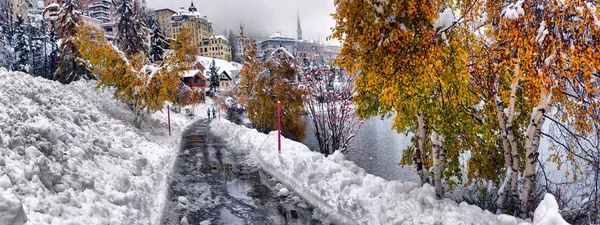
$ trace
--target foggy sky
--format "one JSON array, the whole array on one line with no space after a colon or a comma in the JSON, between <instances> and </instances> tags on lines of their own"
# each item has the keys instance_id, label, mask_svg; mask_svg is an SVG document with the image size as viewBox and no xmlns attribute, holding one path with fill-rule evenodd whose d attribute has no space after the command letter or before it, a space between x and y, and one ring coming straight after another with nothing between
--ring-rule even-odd
<instances>
[{"instance_id":1,"label":"foggy sky","mask_svg":"<svg viewBox=\"0 0 600 225\"><path fill-rule=\"evenodd\" d=\"M212 21L215 34L222 34L224 29L231 29L234 33L239 34L239 26L241 22L244 26L245 33L258 38L264 38L269 36L277 31L281 31L282 35L296 38L296 34L297 14L299 14L303 32L303 38L307 40L317 40L320 38L324 43L326 37L332 33L330 28L334 26L336 21L329 15L335 11L333 0L193 0L194 4L200 14L208 15L208 19ZM148 7L156 9L167 8L177 11L180 6L185 6L187 10L190 5L190 0L146 0ZM327 42L333 44L338 43L335 41Z\"/></svg>"}]
</instances>

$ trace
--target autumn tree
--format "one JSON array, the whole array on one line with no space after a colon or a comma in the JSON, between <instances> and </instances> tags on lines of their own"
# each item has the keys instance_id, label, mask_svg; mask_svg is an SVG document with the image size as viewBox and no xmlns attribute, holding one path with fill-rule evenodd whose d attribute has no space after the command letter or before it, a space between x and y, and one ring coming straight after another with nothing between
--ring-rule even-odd
<instances>
[{"instance_id":1,"label":"autumn tree","mask_svg":"<svg viewBox=\"0 0 600 225\"><path fill-rule=\"evenodd\" d=\"M264 70L264 68L261 62L258 58L257 47L256 42L251 38L247 39L243 38L242 41L244 49L243 62L243 67L239 73L240 79L239 85L235 85L233 89L232 89L238 97L237 102L245 106L250 105L248 104L255 99L255 95L258 91L259 86L257 84L258 79L260 75ZM240 26L241 32L241 36L243 37L243 27Z\"/></svg>"},{"instance_id":2,"label":"autumn tree","mask_svg":"<svg viewBox=\"0 0 600 225\"><path fill-rule=\"evenodd\" d=\"M293 83L298 72L294 64L295 61L292 55L284 49L280 48L272 53L271 57L266 64L266 69L257 79L255 91L255 99L249 102L247 106L248 117L253 124L259 131L267 133L277 129L277 102L281 102L281 123L282 135L295 140L303 140L306 127L301 118L304 112L302 101L302 90L294 83Z\"/></svg>"},{"instance_id":3,"label":"autumn tree","mask_svg":"<svg viewBox=\"0 0 600 225\"><path fill-rule=\"evenodd\" d=\"M76 39L75 34L78 27L82 26L82 20L77 3L70 0L66 0L63 5L56 21L58 38L61 40L59 48L59 54L58 67L54 75L54 79L59 81L62 83L69 83L81 79L91 79L95 78L91 74L86 62L82 58L81 50L77 48L75 43Z\"/></svg>"},{"instance_id":4,"label":"autumn tree","mask_svg":"<svg viewBox=\"0 0 600 225\"><path fill-rule=\"evenodd\" d=\"M597 36L597 26L594 30L594 11L584 1L575 1L567 3L552 1L507 3L486 0L484 9L487 16L479 42L483 44L482 57L477 57L474 69L474 90L484 94L480 96L486 102L482 116L490 115L495 111L497 121L487 120L486 126L493 130L499 131L504 161L507 174L501 185L498 206L502 208L512 208L515 213L527 218L535 205L535 199L532 195L539 181L537 167L540 163L539 154L539 145L542 134L554 139L556 147L570 150L583 148L565 147L567 143L553 137L558 134L543 133L542 129L547 119L561 128L561 133L584 133L589 131L577 126L575 121L593 123L593 116L585 116L584 110L571 110L578 106L589 107L589 102L580 97L583 90L593 93L597 90L593 80L585 77L592 77L597 68L598 62L588 54L597 51L593 36ZM552 161L559 163L575 158L562 155L552 154ZM480 164L486 159L470 160L473 165ZM491 155L483 151L474 153L475 159L480 155ZM549 111L554 107L560 116L555 116ZM547 192L553 192L545 185L541 185ZM470 176L475 176L474 170L469 169ZM523 186L519 189L519 181L523 182ZM522 180L518 175L523 172ZM579 119L570 121L570 117ZM577 165L571 168L581 168Z\"/></svg>"},{"instance_id":5,"label":"autumn tree","mask_svg":"<svg viewBox=\"0 0 600 225\"><path fill-rule=\"evenodd\" d=\"M470 148L469 141L473 139L478 126L468 112L477 104L477 98L469 90L470 74L467 66L469 41L473 35L464 31L462 21L453 14L453 10L442 1L389 1L381 2L359 1L336 1L337 12L333 15L337 23L332 37L340 39L344 43L340 57L337 62L351 72L358 72L354 102L358 107L357 112L362 118L379 115L385 116L395 114L392 127L398 131L412 131L418 134L413 148L412 156L422 183L434 183L437 197L441 198L443 194L442 177L455 177L459 179L446 179L447 184L454 185L455 180L461 181L459 153ZM465 1L453 6L464 15L470 8ZM433 180L429 180L428 167L431 167ZM425 157L428 152L432 157Z\"/></svg>"},{"instance_id":6,"label":"autumn tree","mask_svg":"<svg viewBox=\"0 0 600 225\"><path fill-rule=\"evenodd\" d=\"M114 97L130 105L134 113L133 123L136 127L140 127L147 114L163 109L165 101L173 101L177 88L180 83L183 72L190 69L198 52L198 47L190 43L192 38L189 29L183 29L171 47L174 51L165 55L163 64L159 67L147 65L147 57L141 54L129 57L123 52L117 49L104 39L103 33L82 25L78 30L75 44L84 52L83 56L93 68L93 74L98 77L98 87L113 87L115 91Z\"/></svg>"}]
</instances>

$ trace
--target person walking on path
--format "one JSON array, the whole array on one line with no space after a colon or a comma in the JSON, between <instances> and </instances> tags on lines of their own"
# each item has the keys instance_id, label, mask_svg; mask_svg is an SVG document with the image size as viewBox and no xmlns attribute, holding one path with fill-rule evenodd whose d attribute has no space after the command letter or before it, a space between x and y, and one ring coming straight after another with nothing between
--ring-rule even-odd
<instances>
[{"instance_id":1,"label":"person walking on path","mask_svg":"<svg viewBox=\"0 0 600 225\"><path fill-rule=\"evenodd\" d=\"M216 111L214 107L212 110L213 118L216 118Z\"/></svg>"},{"instance_id":2,"label":"person walking on path","mask_svg":"<svg viewBox=\"0 0 600 225\"><path fill-rule=\"evenodd\" d=\"M210 119L211 118L210 115L210 108L207 109L208 118Z\"/></svg>"}]
</instances>

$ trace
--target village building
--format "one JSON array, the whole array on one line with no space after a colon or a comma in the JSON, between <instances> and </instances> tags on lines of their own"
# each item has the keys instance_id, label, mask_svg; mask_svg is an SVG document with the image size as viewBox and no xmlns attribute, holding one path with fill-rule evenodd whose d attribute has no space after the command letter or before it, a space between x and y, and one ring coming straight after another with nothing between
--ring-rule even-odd
<instances>
[{"instance_id":1,"label":"village building","mask_svg":"<svg viewBox=\"0 0 600 225\"><path fill-rule=\"evenodd\" d=\"M171 37L170 28L171 19L172 17L176 12L170 9L166 8L162 9L154 10L154 14L157 22L165 37Z\"/></svg>"},{"instance_id":2,"label":"village building","mask_svg":"<svg viewBox=\"0 0 600 225\"><path fill-rule=\"evenodd\" d=\"M231 48L229 45L229 40L222 36L213 34L212 22L206 16L199 13L193 3L191 5L187 10L185 7L181 7L177 12L169 9L161 9L154 12L157 17L158 23L165 32L166 36L175 40L183 28L191 30L193 43L196 43L200 49L200 56L211 57L228 61L232 60Z\"/></svg>"},{"instance_id":3,"label":"village building","mask_svg":"<svg viewBox=\"0 0 600 225\"><path fill-rule=\"evenodd\" d=\"M197 57L197 62L201 63L205 68L203 73L206 78L207 86L209 85L211 76L210 71L210 66L213 60L215 61L215 64L218 69L217 73L219 77L219 90L222 91L228 90L231 86L235 84L239 78L238 74L242 67L242 65L238 63L232 62L222 59L213 58L201 56Z\"/></svg>"}]
</instances>

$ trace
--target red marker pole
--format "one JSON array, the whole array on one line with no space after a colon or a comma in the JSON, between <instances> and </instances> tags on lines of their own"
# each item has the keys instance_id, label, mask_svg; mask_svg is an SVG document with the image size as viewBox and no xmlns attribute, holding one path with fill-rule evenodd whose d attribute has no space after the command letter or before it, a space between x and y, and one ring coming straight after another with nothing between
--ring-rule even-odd
<instances>
[{"instance_id":1,"label":"red marker pole","mask_svg":"<svg viewBox=\"0 0 600 225\"><path fill-rule=\"evenodd\" d=\"M278 154L281 154L281 114L280 116L281 112L280 102L278 100L277 105L277 117L278 135Z\"/></svg>"},{"instance_id":2,"label":"red marker pole","mask_svg":"<svg viewBox=\"0 0 600 225\"><path fill-rule=\"evenodd\" d=\"M171 131L170 116L170 106L167 106L168 116L168 124L169 136L171 136Z\"/></svg>"}]
</instances>

